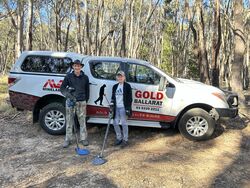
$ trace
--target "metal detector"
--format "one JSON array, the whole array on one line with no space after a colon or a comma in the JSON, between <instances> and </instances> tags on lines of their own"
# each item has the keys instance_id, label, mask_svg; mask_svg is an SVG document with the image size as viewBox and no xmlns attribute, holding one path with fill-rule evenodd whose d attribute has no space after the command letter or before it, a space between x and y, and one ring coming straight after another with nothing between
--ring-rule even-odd
<instances>
[{"instance_id":1,"label":"metal detector","mask_svg":"<svg viewBox=\"0 0 250 188\"><path fill-rule=\"evenodd\" d=\"M105 146L107 141L110 125L113 114L113 105L109 103L109 102L106 96L105 97L106 99L109 104L110 108L109 109L109 118L108 123L105 134L103 143L102 148L100 154L95 157L92 161L92 164L95 165L101 165L107 162L107 159L104 159L103 154Z\"/></svg>"},{"instance_id":2,"label":"metal detector","mask_svg":"<svg viewBox=\"0 0 250 188\"><path fill-rule=\"evenodd\" d=\"M76 119L76 115L74 111L74 121L73 122L74 126L73 124L75 138L76 140L76 146L75 150L78 155L88 155L90 153L88 149L83 149L79 147L79 142L77 134Z\"/></svg>"}]
</instances>

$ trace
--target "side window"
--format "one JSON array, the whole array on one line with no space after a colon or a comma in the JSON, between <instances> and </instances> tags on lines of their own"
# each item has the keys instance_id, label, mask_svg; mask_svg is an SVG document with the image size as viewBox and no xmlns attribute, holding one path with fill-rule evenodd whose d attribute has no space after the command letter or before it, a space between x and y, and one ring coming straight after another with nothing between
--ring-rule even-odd
<instances>
[{"instance_id":1,"label":"side window","mask_svg":"<svg viewBox=\"0 0 250 188\"><path fill-rule=\"evenodd\" d=\"M160 80L160 75L158 75L155 71L150 68L146 66L134 64L129 64L128 72L128 76L127 80L130 82L139 83L147 84L151 84L155 85L159 84Z\"/></svg>"},{"instance_id":2,"label":"side window","mask_svg":"<svg viewBox=\"0 0 250 188\"><path fill-rule=\"evenodd\" d=\"M94 77L100 79L116 80L116 75L117 73L120 69L120 63L118 62L91 62L90 64L91 72L93 76Z\"/></svg>"},{"instance_id":3,"label":"side window","mask_svg":"<svg viewBox=\"0 0 250 188\"><path fill-rule=\"evenodd\" d=\"M60 58L45 56L28 56L24 61L21 66L22 71L31 72L50 73L56 73L63 74L68 72L70 68L70 63L73 61L69 58Z\"/></svg>"}]
</instances>

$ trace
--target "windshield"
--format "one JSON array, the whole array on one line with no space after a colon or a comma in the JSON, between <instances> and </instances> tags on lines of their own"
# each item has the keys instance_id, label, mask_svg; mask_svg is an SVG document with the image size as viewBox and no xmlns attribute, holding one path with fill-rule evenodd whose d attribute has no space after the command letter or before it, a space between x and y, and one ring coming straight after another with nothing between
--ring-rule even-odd
<instances>
[{"instance_id":1,"label":"windshield","mask_svg":"<svg viewBox=\"0 0 250 188\"><path fill-rule=\"evenodd\" d=\"M176 77L174 77L171 75L165 72L159 68L155 66L150 63L149 63L151 66L163 76L166 75L172 79L178 82L181 82L181 80Z\"/></svg>"}]
</instances>

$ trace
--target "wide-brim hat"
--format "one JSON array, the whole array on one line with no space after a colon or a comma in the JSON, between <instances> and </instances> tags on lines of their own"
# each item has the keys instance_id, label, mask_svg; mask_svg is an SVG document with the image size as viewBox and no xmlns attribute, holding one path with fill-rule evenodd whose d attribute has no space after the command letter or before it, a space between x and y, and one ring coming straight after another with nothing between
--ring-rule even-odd
<instances>
[{"instance_id":1,"label":"wide-brim hat","mask_svg":"<svg viewBox=\"0 0 250 188\"><path fill-rule=\"evenodd\" d=\"M72 65L76 64L80 64L82 66L84 66L84 64L82 64L83 63L79 60L77 59L73 61L72 64Z\"/></svg>"}]
</instances>

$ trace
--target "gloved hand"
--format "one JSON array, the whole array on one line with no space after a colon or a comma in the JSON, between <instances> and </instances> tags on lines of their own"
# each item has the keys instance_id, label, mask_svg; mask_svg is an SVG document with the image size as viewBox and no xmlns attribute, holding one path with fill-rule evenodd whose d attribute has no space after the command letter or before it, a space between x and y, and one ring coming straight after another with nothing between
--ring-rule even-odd
<instances>
[{"instance_id":1,"label":"gloved hand","mask_svg":"<svg viewBox=\"0 0 250 188\"><path fill-rule=\"evenodd\" d=\"M66 98L66 103L67 107L74 107L76 104L76 99L75 98L73 99L68 98L67 100Z\"/></svg>"},{"instance_id":2,"label":"gloved hand","mask_svg":"<svg viewBox=\"0 0 250 188\"><path fill-rule=\"evenodd\" d=\"M114 103L110 103L109 106L109 112L111 119L113 117L114 113Z\"/></svg>"},{"instance_id":3,"label":"gloved hand","mask_svg":"<svg viewBox=\"0 0 250 188\"><path fill-rule=\"evenodd\" d=\"M72 101L75 101L76 103L76 99L75 96L74 96L71 94L70 94L66 97Z\"/></svg>"},{"instance_id":4,"label":"gloved hand","mask_svg":"<svg viewBox=\"0 0 250 188\"><path fill-rule=\"evenodd\" d=\"M127 110L126 111L126 116L131 117L132 115L132 111L133 110L129 109Z\"/></svg>"},{"instance_id":5,"label":"gloved hand","mask_svg":"<svg viewBox=\"0 0 250 188\"><path fill-rule=\"evenodd\" d=\"M73 94L75 90L73 87L67 87L66 90L65 95L66 93L66 98L72 100L70 101L75 101L76 102L75 96Z\"/></svg>"}]
</instances>

